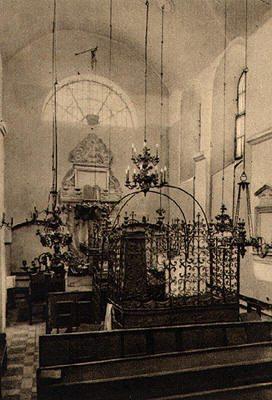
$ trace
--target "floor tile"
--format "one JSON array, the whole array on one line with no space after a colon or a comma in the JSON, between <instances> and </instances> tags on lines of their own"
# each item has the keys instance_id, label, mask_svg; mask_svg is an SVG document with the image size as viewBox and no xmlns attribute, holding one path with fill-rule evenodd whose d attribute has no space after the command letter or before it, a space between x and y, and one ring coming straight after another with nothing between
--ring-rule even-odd
<instances>
[{"instance_id":1,"label":"floor tile","mask_svg":"<svg viewBox=\"0 0 272 400\"><path fill-rule=\"evenodd\" d=\"M40 335L45 333L45 327L44 323L30 325L21 323L14 325L10 324L7 328L8 356L8 365L7 370L2 378L2 384L3 400L36 400L36 369L38 365L38 339Z\"/></svg>"}]
</instances>

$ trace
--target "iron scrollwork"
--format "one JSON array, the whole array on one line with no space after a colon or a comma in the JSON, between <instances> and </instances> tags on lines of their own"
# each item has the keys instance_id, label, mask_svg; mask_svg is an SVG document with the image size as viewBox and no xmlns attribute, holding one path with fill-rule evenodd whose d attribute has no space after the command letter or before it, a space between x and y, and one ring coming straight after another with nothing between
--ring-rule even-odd
<instances>
[{"instance_id":1,"label":"iron scrollwork","mask_svg":"<svg viewBox=\"0 0 272 400\"><path fill-rule=\"evenodd\" d=\"M239 268L240 256L244 255L246 243L244 223L240 222L236 227L223 206L215 221L207 224L205 219L198 214L193 222L189 223L176 219L170 223L165 223L163 211L158 210L158 217L156 223L151 223L145 218L141 221L136 220L135 214L125 216L123 223L117 224L110 232L108 237L109 255L109 262L108 281L110 297L113 301L120 302L129 307L153 307L187 305L195 305L217 303L229 303L237 301L239 289ZM141 253L135 246L136 241L141 242ZM126 240L133 240L134 237L134 246L128 246ZM137 275L135 268L142 272ZM129 262L127 251L129 247Z\"/></svg>"}]
</instances>

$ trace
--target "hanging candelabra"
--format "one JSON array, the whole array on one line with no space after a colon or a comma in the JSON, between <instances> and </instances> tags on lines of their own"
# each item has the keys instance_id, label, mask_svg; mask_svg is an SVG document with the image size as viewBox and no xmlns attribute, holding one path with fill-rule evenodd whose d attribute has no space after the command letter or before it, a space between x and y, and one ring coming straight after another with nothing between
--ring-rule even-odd
<instances>
[{"instance_id":1,"label":"hanging candelabra","mask_svg":"<svg viewBox=\"0 0 272 400\"><path fill-rule=\"evenodd\" d=\"M52 250L52 252L44 253L38 257L33 261L38 269L56 272L64 271L66 265L72 257L72 253L68 250L68 246L72 243L72 236L69 232L66 224L63 219L63 215L66 210L65 207L60 206L58 202L58 191L57 187L58 169L58 140L57 117L57 87L58 81L57 77L56 54L56 0L54 0L53 5L54 9L53 13L52 46L52 76L53 98L53 113L52 136L52 187L49 196L49 203L47 208L45 211L45 219L41 223L44 229L36 231L42 245ZM35 208L34 210L33 218L39 214Z\"/></svg>"},{"instance_id":2,"label":"hanging candelabra","mask_svg":"<svg viewBox=\"0 0 272 400\"><path fill-rule=\"evenodd\" d=\"M66 246L71 243L71 236L68 232L66 225L62 218L62 214L65 210L65 207L59 205L58 200L58 137L57 114L57 87L58 83L56 57L57 51L56 46L57 42L56 31L56 8L57 0L54 0L53 27L52 35L53 39L52 46L52 76L53 98L52 145L52 187L49 196L49 204L46 210L46 217L44 223L44 233L39 232L38 234L41 239L41 243L45 246L52 248L57 252L59 248Z\"/></svg>"},{"instance_id":3,"label":"hanging candelabra","mask_svg":"<svg viewBox=\"0 0 272 400\"><path fill-rule=\"evenodd\" d=\"M44 247L48 247L53 249L54 253L60 253L61 248L65 247L72 243L72 236L68 231L67 227L62 220L61 215L62 211L60 208L56 208L50 211L46 210L47 215L44 221L44 227L43 231L38 230L37 234L40 238L41 243Z\"/></svg>"},{"instance_id":4,"label":"hanging candelabra","mask_svg":"<svg viewBox=\"0 0 272 400\"><path fill-rule=\"evenodd\" d=\"M145 100L144 115L144 143L142 153L137 154L136 147L132 143L132 155L131 159L134 165L132 176L130 178L130 166L126 170L125 186L131 189L138 189L142 191L146 194L151 188L160 188L167 184L167 167L162 168L158 172L158 164L160 160L158 148L158 144L156 144L156 154L152 156L150 149L147 144L147 89L148 67L148 39L149 17L149 1L145 1L146 9L145 43L145 72L144 76L145 90L144 96ZM163 85L163 65L161 62L161 89ZM162 7L162 27L163 25L163 13L164 7ZM163 51L163 35L162 39L161 54ZM161 94L161 104L163 100Z\"/></svg>"},{"instance_id":5,"label":"hanging candelabra","mask_svg":"<svg viewBox=\"0 0 272 400\"><path fill-rule=\"evenodd\" d=\"M137 154L135 145L132 145L132 155L131 159L133 162L136 168L134 168L131 181L130 178L130 167L127 168L126 173L126 179L125 184L129 189L133 189L137 188L141 190L145 193L152 188L159 188L163 186L167 183L167 168L166 166L158 172L157 164L159 163L160 159L158 153L158 145L156 145L156 155L152 155L150 150L145 139L142 153Z\"/></svg>"}]
</instances>

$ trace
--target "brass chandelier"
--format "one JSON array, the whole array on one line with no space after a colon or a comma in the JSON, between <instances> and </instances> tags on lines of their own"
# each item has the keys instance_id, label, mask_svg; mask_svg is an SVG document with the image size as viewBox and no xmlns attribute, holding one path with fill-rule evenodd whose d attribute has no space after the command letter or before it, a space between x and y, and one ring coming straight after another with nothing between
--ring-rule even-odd
<instances>
[{"instance_id":1,"label":"brass chandelier","mask_svg":"<svg viewBox=\"0 0 272 400\"><path fill-rule=\"evenodd\" d=\"M136 147L132 143L132 154L131 159L135 167L132 174L132 178L130 178L130 166L126 170L125 186L131 189L138 189L146 194L151 188L161 188L167 184L167 167L161 168L159 173L157 166L160 160L158 148L158 144L156 144L156 151L155 155L151 155L151 150L147 144L147 89L148 67L148 39L149 17L149 1L145 1L146 8L145 40L145 62L144 85L145 89L144 94L144 141L142 153L137 154ZM163 104L163 31L164 11L164 7L162 7L162 29L161 52L161 107Z\"/></svg>"},{"instance_id":2,"label":"brass chandelier","mask_svg":"<svg viewBox=\"0 0 272 400\"><path fill-rule=\"evenodd\" d=\"M157 164L159 163L160 159L158 153L158 145L156 145L156 154L155 156L151 154L150 148L148 148L146 140L145 139L142 153L137 155L135 146L132 144L132 155L131 159L136 167L138 172L137 173L135 168L132 175L132 180L130 180L130 170L129 165L126 171L126 178L125 185L130 189L135 189L137 188L141 190L145 193L152 188L160 188L164 186L167 182L167 168L166 166L158 172Z\"/></svg>"},{"instance_id":3,"label":"brass chandelier","mask_svg":"<svg viewBox=\"0 0 272 400\"><path fill-rule=\"evenodd\" d=\"M36 264L37 269L58 273L64 271L71 258L73 258L73 262L75 262L74 258L69 250L65 250L72 242L72 236L69 232L65 222L63 220L63 213L67 211L64 207L59 205L57 184L58 178L58 140L57 117L57 87L58 81L57 77L56 54L56 0L53 1L53 24L52 35L53 39L52 44L52 76L53 96L54 100L53 105L52 144L52 186L50 191L48 207L41 213L45 213L45 218L41 222L43 226L43 230L37 230L37 235L39 236L42 246L46 247L52 250L52 252L46 252L35 259L32 263L33 268ZM39 212L36 210L35 216L39 216Z\"/></svg>"}]
</instances>

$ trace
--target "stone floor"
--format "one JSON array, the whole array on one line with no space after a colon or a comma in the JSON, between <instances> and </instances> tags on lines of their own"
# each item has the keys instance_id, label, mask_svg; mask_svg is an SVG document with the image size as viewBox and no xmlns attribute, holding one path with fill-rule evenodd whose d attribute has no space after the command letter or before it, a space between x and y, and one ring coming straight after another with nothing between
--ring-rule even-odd
<instances>
[{"instance_id":1,"label":"stone floor","mask_svg":"<svg viewBox=\"0 0 272 400\"><path fill-rule=\"evenodd\" d=\"M6 331L8 348L8 361L7 370L2 378L2 400L36 400L36 371L38 364L38 352L39 336L45 333L45 322L39 322L30 325L27 321L21 322L26 319L26 314L21 304L18 307L9 311L8 314ZM98 325L81 325L79 331L99 330L102 327Z\"/></svg>"},{"instance_id":2,"label":"stone floor","mask_svg":"<svg viewBox=\"0 0 272 400\"><path fill-rule=\"evenodd\" d=\"M8 357L8 366L7 370L2 378L2 395L4 400L36 400L36 370L38 363L38 337L45 332L45 324L43 323L34 324L31 326L26 323L17 323L7 327Z\"/></svg>"}]
</instances>

